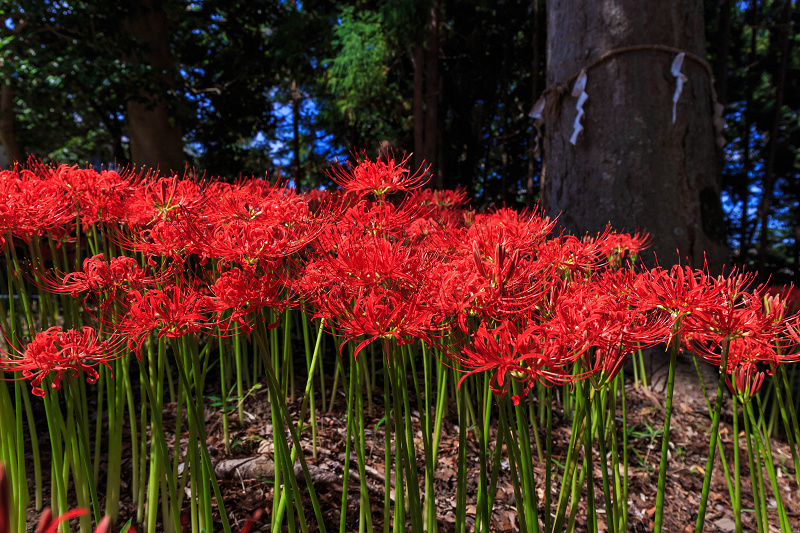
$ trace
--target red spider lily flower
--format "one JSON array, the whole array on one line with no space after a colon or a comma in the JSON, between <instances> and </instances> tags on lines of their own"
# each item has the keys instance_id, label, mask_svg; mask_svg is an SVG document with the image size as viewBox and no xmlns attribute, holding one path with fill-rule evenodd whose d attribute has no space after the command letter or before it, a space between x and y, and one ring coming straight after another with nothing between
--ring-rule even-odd
<instances>
[{"instance_id":1,"label":"red spider lily flower","mask_svg":"<svg viewBox=\"0 0 800 533\"><path fill-rule=\"evenodd\" d=\"M641 251L649 247L652 241L650 235L645 232L637 232L633 235L611 231L599 242L603 247L603 252L606 256L609 264L614 268L620 268L626 264L634 266Z\"/></svg>"},{"instance_id":2,"label":"red spider lily flower","mask_svg":"<svg viewBox=\"0 0 800 533\"><path fill-rule=\"evenodd\" d=\"M147 275L146 270L137 263L135 259L124 256L115 257L106 262L103 253L84 260L82 272L48 274L36 269L34 283L48 292L63 294L69 294L76 299L80 293L87 292L84 298L84 306L90 294L100 298L100 309L107 309L115 300L120 292L122 296L131 290L138 290L164 282L174 275L173 268L167 268L152 276Z\"/></svg>"},{"instance_id":3,"label":"red spider lily flower","mask_svg":"<svg viewBox=\"0 0 800 533\"><path fill-rule=\"evenodd\" d=\"M121 339L117 338L99 340L97 331L89 327L84 327L79 330L63 330L58 327L53 327L45 331L38 333L22 352L14 348L10 353L0 349L0 370L11 372L22 371L22 379L30 379L33 395L44 396L45 392L41 386L43 380L51 373L55 373L50 386L54 389L59 389L64 374L69 373L76 377L82 372L86 374L87 383L95 383L99 376L95 366L102 364L111 371L109 362L121 357Z\"/></svg>"},{"instance_id":4,"label":"red spider lily flower","mask_svg":"<svg viewBox=\"0 0 800 533\"><path fill-rule=\"evenodd\" d=\"M251 180L236 186L210 186L208 192L209 199L195 217L187 217L181 220L181 228L186 240L192 242L189 252L199 255L202 261L211 258L221 261L235 261L245 269L255 270L261 261L270 262L278 258L287 257L306 247L314 240L330 219L332 213L327 207L311 211L307 199L294 190L260 181Z\"/></svg>"},{"instance_id":5,"label":"red spider lily flower","mask_svg":"<svg viewBox=\"0 0 800 533\"><path fill-rule=\"evenodd\" d=\"M142 179L134 190L132 196L120 207L122 211L114 213L124 222L131 226L147 226L159 220L164 221L173 221L183 216L189 211L201 205L204 199L204 195L200 184L190 179L182 179L174 175L153 180L149 179Z\"/></svg>"},{"instance_id":6,"label":"red spider lily flower","mask_svg":"<svg viewBox=\"0 0 800 533\"><path fill-rule=\"evenodd\" d=\"M645 311L663 315L670 323L670 333L663 341L669 343L677 336L679 340L683 340L685 320L687 316L692 316L693 320L708 321L711 313L717 312L724 301L720 294L721 286L704 270L695 270L675 264L669 271L657 267L636 276L633 288L637 295L640 308Z\"/></svg>"},{"instance_id":7,"label":"red spider lily flower","mask_svg":"<svg viewBox=\"0 0 800 533\"><path fill-rule=\"evenodd\" d=\"M386 195L400 191L409 192L422 186L429 178L425 169L420 168L413 175L406 166L411 156L404 157L400 162L396 162L392 153L386 153L386 162L379 159L373 162L364 153L361 160L355 165L348 162L346 168L336 164L328 176L346 192L353 193L361 197L368 194L373 194L379 201L383 201Z\"/></svg>"},{"instance_id":8,"label":"red spider lily flower","mask_svg":"<svg viewBox=\"0 0 800 533\"><path fill-rule=\"evenodd\" d=\"M148 335L152 332L156 332L158 338L174 338L196 333L212 328L205 315L207 311L207 299L191 287L184 288L177 286L171 286L162 290L154 289L144 292L135 290L128 293L130 304L127 312L120 320L118 324L110 324L117 332L129 338L129 346L135 349L137 357L141 357L141 348Z\"/></svg>"},{"instance_id":9,"label":"red spider lily flower","mask_svg":"<svg viewBox=\"0 0 800 533\"><path fill-rule=\"evenodd\" d=\"M429 340L431 332L436 329L433 323L434 316L431 310L423 304L421 295L414 294L406 298L391 291L375 290L359 296L351 302L341 297L329 298L320 310L320 316L331 322L338 328L345 340L340 347L340 351L347 342L366 335L367 339L360 342L355 349L354 358L365 346L378 339L395 339L399 345L410 344L416 339Z\"/></svg>"},{"instance_id":10,"label":"red spider lily flower","mask_svg":"<svg viewBox=\"0 0 800 533\"><path fill-rule=\"evenodd\" d=\"M291 301L285 293L283 280L269 273L260 276L248 271L236 268L222 273L216 281L210 286L213 296L206 298L206 305L210 311L217 314L217 324L225 331L229 331L234 322L247 334L252 330L247 317L254 317L256 312L264 307L280 312L290 305ZM277 326L277 322L270 326ZM225 313L230 310L230 314Z\"/></svg>"},{"instance_id":11,"label":"red spider lily flower","mask_svg":"<svg viewBox=\"0 0 800 533\"><path fill-rule=\"evenodd\" d=\"M624 363L625 357L639 348L647 348L662 342L669 331L669 323L663 316L646 312L637 305L637 295L633 289L634 275L630 270L619 270L591 278L575 281L562 291L555 294L554 311L551 318L542 324L542 328L559 338L562 343L576 353L581 353L583 366L590 374L593 385L599 389L609 383L617 374Z\"/></svg>"},{"instance_id":12,"label":"red spider lily flower","mask_svg":"<svg viewBox=\"0 0 800 533\"><path fill-rule=\"evenodd\" d=\"M539 382L548 385L567 383L585 377L572 375L567 369L575 360L575 354L567 354L563 346L549 341L535 323L521 330L511 321L505 321L491 330L483 323L472 336L472 344L463 348L460 353L454 354L448 351L451 357L460 364L460 369L465 372L459 383L459 387L469 375L484 372L492 372L490 386L495 395L501 396L507 393L509 378L525 384L523 391L511 399L515 405Z\"/></svg>"},{"instance_id":13,"label":"red spider lily flower","mask_svg":"<svg viewBox=\"0 0 800 533\"><path fill-rule=\"evenodd\" d=\"M70 230L75 218L75 206L71 200L55 183L41 179L28 169L18 172L0 171L0 229L4 234L8 232L29 242L32 237L40 236L49 231L59 235L66 235Z\"/></svg>"}]
</instances>

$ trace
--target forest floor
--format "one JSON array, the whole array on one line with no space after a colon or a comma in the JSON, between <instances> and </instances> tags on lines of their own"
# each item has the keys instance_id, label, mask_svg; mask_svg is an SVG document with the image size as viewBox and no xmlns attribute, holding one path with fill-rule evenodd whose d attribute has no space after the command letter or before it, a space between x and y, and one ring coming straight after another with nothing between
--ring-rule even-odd
<instances>
[{"instance_id":1,"label":"forest floor","mask_svg":"<svg viewBox=\"0 0 800 533\"><path fill-rule=\"evenodd\" d=\"M220 412L206 404L209 449L219 475L226 508L232 516L233 531L239 531L245 520L259 509L264 511L252 530L268 530L272 501L271 469L272 443L266 386L247 396L244 406L246 423L239 423L235 411L230 417L231 452L225 453ZM693 532L708 448L710 419L697 374L690 360L686 359L678 366L667 484L664 532ZM629 532L652 532L664 410L665 367L654 369L649 388L635 387L631 380L626 386L629 439ZM342 390L329 410L318 413L318 447L313 457L310 431L305 431L301 439L324 515L327 531L339 531L346 424L346 398ZM458 429L454 407L444 422L435 479L438 531L447 533L455 530L458 451ZM384 463L382 409L377 403L371 416L365 414L368 465L367 472L374 531L382 531ZM772 446L782 498L793 529L800 529L800 503L790 451L785 442L773 440ZM717 453L704 531L734 531L734 517L721 463ZM501 469L492 519L493 531L519 531L514 502L514 492L505 467ZM478 446L473 434L468 433L467 462L475 465L468 472L467 531L473 531L476 512L475 495L478 484ZM742 438L742 466L743 522L745 531L755 531L755 518L749 472ZM359 484L355 459L352 455L346 531L358 531ZM570 425L554 416L553 457L562 465L570 436ZM599 455L595 452L595 485L599 531L606 531ZM729 462L734 454L730 413L720 424L721 439ZM135 514L135 507L124 497L131 492L124 478L120 524ZM175 405L165 405L164 422L168 442L175 442L169 427L175 427ZM576 531L587 531L586 497L579 502ZM777 514L766 475L771 530L779 531ZM541 499L546 465L535 460L534 468ZM423 457L419 419L411 417L419 443L417 458ZM703 370L706 386L715 384L714 369L706 366ZM289 401L289 409L296 418L301 402ZM130 472L129 459L121 465L123 472ZM419 462L420 480L424 479L424 465ZM306 505L306 516L314 517L310 505ZM559 487L554 483L554 502ZM311 524L309 531L317 531L318 527Z\"/></svg>"}]
</instances>

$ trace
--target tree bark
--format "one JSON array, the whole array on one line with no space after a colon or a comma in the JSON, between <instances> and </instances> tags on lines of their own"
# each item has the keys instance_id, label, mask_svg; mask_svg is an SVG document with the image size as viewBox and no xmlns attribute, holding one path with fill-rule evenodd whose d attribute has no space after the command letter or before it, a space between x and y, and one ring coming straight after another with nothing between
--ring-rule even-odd
<instances>
[{"instance_id":1,"label":"tree bark","mask_svg":"<svg viewBox=\"0 0 800 533\"><path fill-rule=\"evenodd\" d=\"M0 88L0 141L5 151L10 163L18 162L23 164L24 160L24 155L17 142L16 133L14 126L14 91L10 85L3 85Z\"/></svg>"},{"instance_id":2,"label":"tree bark","mask_svg":"<svg viewBox=\"0 0 800 533\"><path fill-rule=\"evenodd\" d=\"M127 102L131 162L138 168L158 169L160 173L183 170L185 164L182 135L175 112L169 104L168 90L175 86L175 68L169 42L170 35L163 3L158 0L135 0L129 16L122 25L128 36L141 48L131 52L131 61L147 64L156 72L157 83L140 89L138 95Z\"/></svg>"},{"instance_id":3,"label":"tree bark","mask_svg":"<svg viewBox=\"0 0 800 533\"><path fill-rule=\"evenodd\" d=\"M712 122L711 81L704 68L687 57L681 70L688 78L677 105L677 121L672 124L672 98L677 82L669 71L675 54L651 49L615 55L589 70L583 127L575 146L570 143L578 100L567 93L547 119L545 152L548 177L541 194L547 214L558 217L559 226L576 234L602 232L609 222L615 230L647 230L653 237L653 249L663 267L684 260L699 268L706 258L711 269L717 272L727 259L726 235L715 166L715 136ZM705 57L702 0L674 2L621 0L613 4L564 0L548 2L547 82L549 87L574 79L581 69L608 51L627 46L656 44L670 46Z\"/></svg>"}]
</instances>

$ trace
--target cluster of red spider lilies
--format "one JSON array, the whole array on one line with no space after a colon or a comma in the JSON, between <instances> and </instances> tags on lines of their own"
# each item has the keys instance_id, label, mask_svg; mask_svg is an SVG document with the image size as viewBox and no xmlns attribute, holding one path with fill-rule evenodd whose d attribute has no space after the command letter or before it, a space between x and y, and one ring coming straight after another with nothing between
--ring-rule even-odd
<instances>
[{"instance_id":1,"label":"cluster of red spider lilies","mask_svg":"<svg viewBox=\"0 0 800 533\"><path fill-rule=\"evenodd\" d=\"M365 484L365 411L373 412L372 391L382 390L385 414L385 486L383 524L396 530L434 531L438 524L434 479L443 418L453 400L461 429L469 427L481 450L475 527L489 531L500 461L509 461L522 531L574 529L581 489L569 491L578 482L586 485L589 528L597 523L596 504L603 505L609 531L628 530L627 446L624 411L619 429L616 412L625 395L623 363L642 349L666 344L671 363L654 527L661 529L674 370L677 351L686 350L721 369L698 525L702 527L726 383L734 398L734 421L742 411L748 436L748 459L771 465L771 451L750 402L768 377L774 382L791 443L794 406L782 364L800 359L800 324L786 294L772 294L752 284L753 275L734 271L718 277L686 266L643 268L635 263L648 237L613 232L581 237L553 234L554 223L539 212L502 209L479 213L467 207L465 191L424 191L424 172L410 172L404 160L364 158L330 173L340 190L303 192L259 179L225 181L143 175L38 164L0 172L0 238L4 244L8 301L0 306L0 322L6 341L0 355L0 454L12 482L11 531L24 531L28 496L25 453L36 455L36 507L42 500L38 447L25 380L46 405L51 445L51 506L66 513L70 474L79 504L94 511L81 519L85 531L105 513L116 518L122 474L109 467L105 483L99 478L101 457L111 465L123 458L122 433L131 433L132 497L146 531L185 531L179 517L189 508L192 531L231 530L205 440L204 398L208 371L218 357L227 446L229 414L242 424L241 401L264 375L269 389L276 471L271 527L307 528L306 510L312 507L319 530L326 527L298 441L308 410L316 440L315 396L324 403L326 382L320 372L325 338L334 338L338 354L333 387L349 380L347 449L354 451ZM572 437L561 476L551 472L553 388L564 389L563 410L572 421ZM169 451L161 420L165 399L178 405L176 434L188 431L188 445ZM457 523L466 524L466 458L459 460ZM757 529L770 527L763 478L754 499ZM295 390L295 349L305 349L306 383L300 396ZM594 447L599 448L604 496L595 502L593 464ZM538 498L532 461L548 460L543 499ZM359 528L373 528L368 490L360 500ZM287 396L302 399L301 420L292 420L286 407ZM730 485L733 509L742 515L737 472ZM424 431L419 444L411 427L413 399ZM781 529L789 526L772 476ZM347 467L340 530L346 528ZM27 419L33 450L25 451L24 424ZM423 454L425 480L421 482L416 455ZM294 476L295 464L301 464L307 486ZM463 450L468 431L459 431ZM189 426L181 428L183 409Z\"/></svg>"}]
</instances>

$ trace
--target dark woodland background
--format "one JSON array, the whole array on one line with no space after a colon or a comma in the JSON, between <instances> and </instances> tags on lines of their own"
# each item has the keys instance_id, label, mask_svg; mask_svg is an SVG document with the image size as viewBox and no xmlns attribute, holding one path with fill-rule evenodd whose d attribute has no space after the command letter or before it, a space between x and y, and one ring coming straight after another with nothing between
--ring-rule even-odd
<instances>
[{"instance_id":1,"label":"dark woodland background","mask_svg":"<svg viewBox=\"0 0 800 533\"><path fill-rule=\"evenodd\" d=\"M677 261L674 251L698 263L706 251L711 265L747 265L775 283L800 282L800 61L797 2L786 0L716 0L584 2L453 0L364 1L186 0L78 1L6 0L1 2L0 69L0 137L8 166L31 156L60 163L194 173L209 177L280 176L305 189L326 185L329 162L363 152L374 157L382 147L414 154L414 163L430 165L432 188L465 187L475 207L541 205L570 232L599 232L608 221L617 229L650 231L661 264ZM631 51L602 61L588 71L585 128L574 146L567 143L576 113L572 85L579 71L611 50L640 45L657 45L694 54L681 67L687 78L672 125L672 101L676 80L669 69L676 54L665 49ZM528 114L545 91L550 105L540 124ZM713 125L714 91L727 125L719 138Z\"/></svg>"}]
</instances>

